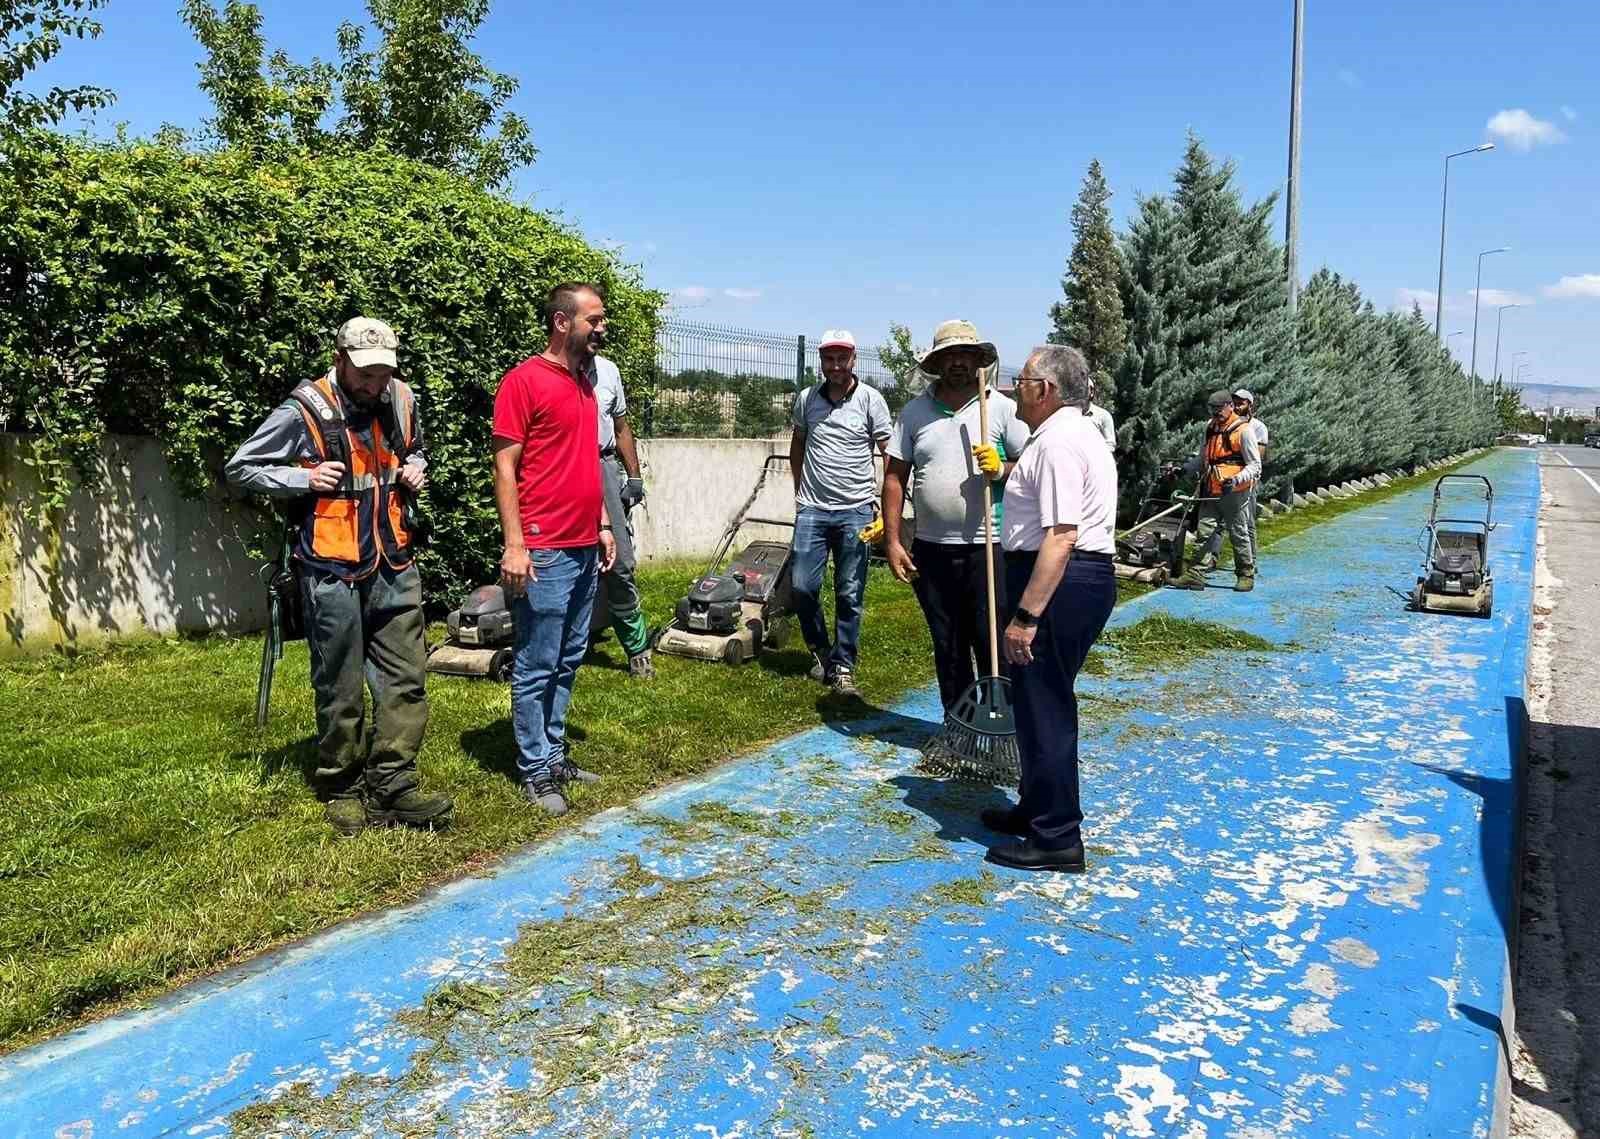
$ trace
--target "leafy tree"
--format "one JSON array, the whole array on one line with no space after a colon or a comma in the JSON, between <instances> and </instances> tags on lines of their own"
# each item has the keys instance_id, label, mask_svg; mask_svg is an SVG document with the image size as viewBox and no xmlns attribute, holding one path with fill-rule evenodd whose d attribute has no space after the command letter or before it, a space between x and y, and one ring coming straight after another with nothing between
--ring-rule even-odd
<instances>
[{"instance_id":1,"label":"leafy tree","mask_svg":"<svg viewBox=\"0 0 1600 1139\"><path fill-rule=\"evenodd\" d=\"M0 0L0 137L9 137L59 123L69 112L93 111L110 106L116 98L108 89L86 85L69 88L53 87L41 94L20 90L26 76L58 55L66 39L94 39L102 33L102 25L89 14L103 7L107 0Z\"/></svg>"},{"instance_id":2,"label":"leafy tree","mask_svg":"<svg viewBox=\"0 0 1600 1139\"><path fill-rule=\"evenodd\" d=\"M376 35L369 47L367 28L347 21L336 31L340 64L294 62L282 51L267 51L259 6L249 0L227 0L220 14L209 0L184 0L183 16L208 54L201 64L201 88L211 97L215 111L211 126L221 142L259 155L288 147L323 153L331 148L381 150L456 173L482 188L505 189L515 171L533 162L537 154L526 120L503 109L519 87L515 78L490 70L470 46L489 10L489 0L366 0ZM343 111L331 128L326 120L336 107Z\"/></svg>"},{"instance_id":3,"label":"leafy tree","mask_svg":"<svg viewBox=\"0 0 1600 1139\"><path fill-rule=\"evenodd\" d=\"M490 70L470 46L489 10L489 0L368 0L368 10L379 34L375 48L367 49L363 28L347 21L338 31L345 113L338 129L342 137L366 147L378 147L461 174L483 188L504 188L515 171L532 163L537 155L526 120L503 109L519 87L516 78Z\"/></svg>"},{"instance_id":4,"label":"leafy tree","mask_svg":"<svg viewBox=\"0 0 1600 1139\"><path fill-rule=\"evenodd\" d=\"M1051 305L1050 315L1054 330L1048 336L1049 343L1073 345L1082 351L1099 386L1106 389L1128 338L1120 288L1122 265L1107 203L1112 196L1097 158L1090 163L1070 217L1074 243L1062 284L1064 300Z\"/></svg>"},{"instance_id":5,"label":"leafy tree","mask_svg":"<svg viewBox=\"0 0 1600 1139\"><path fill-rule=\"evenodd\" d=\"M879 361L892 378L892 383L883 386L881 391L890 410L895 415L924 389L927 377L919 368L920 356L914 345L908 327L891 322L889 341L877 348Z\"/></svg>"},{"instance_id":6,"label":"leafy tree","mask_svg":"<svg viewBox=\"0 0 1600 1139\"><path fill-rule=\"evenodd\" d=\"M181 14L208 55L200 64L201 88L211 99L216 113L209 126L222 144L246 150L259 158L272 148L294 147L317 151L329 145L330 136L321 123L335 99L337 79L333 66L315 59L308 65L295 64L281 49L269 55L261 29L262 17L257 5L241 0L228 0L220 14L208 0L185 0Z\"/></svg>"}]
</instances>

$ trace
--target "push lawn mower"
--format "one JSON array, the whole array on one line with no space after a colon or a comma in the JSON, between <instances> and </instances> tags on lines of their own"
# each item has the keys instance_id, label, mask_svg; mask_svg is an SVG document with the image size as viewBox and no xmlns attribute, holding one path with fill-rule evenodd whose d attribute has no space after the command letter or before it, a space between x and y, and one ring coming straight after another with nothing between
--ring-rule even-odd
<instances>
[{"instance_id":1,"label":"push lawn mower","mask_svg":"<svg viewBox=\"0 0 1600 1139\"><path fill-rule=\"evenodd\" d=\"M515 638L515 621L502 585L483 585L472 591L457 609L451 611L446 617L447 639L429 653L427 670L438 674L506 681L510 679ZM591 620L591 639L601 634L611 619L606 597L607 581L603 575L598 583Z\"/></svg>"},{"instance_id":2,"label":"push lawn mower","mask_svg":"<svg viewBox=\"0 0 1600 1139\"><path fill-rule=\"evenodd\" d=\"M1426 542L1425 557L1411 597L1411 607L1418 611L1462 613L1488 617L1492 614L1493 579L1488 557L1488 536L1496 525L1492 519L1493 489L1489 479L1480 475L1444 475L1437 480L1425 532ZM1484 498L1482 518L1440 518L1439 513L1444 484L1451 482L1482 483Z\"/></svg>"},{"instance_id":3,"label":"push lawn mower","mask_svg":"<svg viewBox=\"0 0 1600 1139\"><path fill-rule=\"evenodd\" d=\"M749 514L771 474L787 465L787 456L768 455L752 493L726 528L706 569L677 606L673 620L656 634L655 649L661 653L737 665L754 658L765 646L780 650L788 640L792 618L792 542L766 540L751 541L725 567L722 562L734 545L741 528L748 524L784 527L792 531L793 521Z\"/></svg>"},{"instance_id":4,"label":"push lawn mower","mask_svg":"<svg viewBox=\"0 0 1600 1139\"><path fill-rule=\"evenodd\" d=\"M1181 575L1184 571L1188 536L1195 527L1198 498L1178 492L1179 463L1163 464L1162 475L1140 506L1133 525L1116 536L1115 562L1125 576L1158 584Z\"/></svg>"}]
</instances>

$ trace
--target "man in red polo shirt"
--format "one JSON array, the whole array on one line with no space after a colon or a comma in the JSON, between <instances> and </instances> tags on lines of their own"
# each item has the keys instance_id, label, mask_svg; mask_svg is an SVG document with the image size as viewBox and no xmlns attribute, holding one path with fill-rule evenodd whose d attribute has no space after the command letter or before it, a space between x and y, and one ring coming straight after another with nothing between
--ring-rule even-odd
<instances>
[{"instance_id":1,"label":"man in red polo shirt","mask_svg":"<svg viewBox=\"0 0 1600 1139\"><path fill-rule=\"evenodd\" d=\"M576 766L567 755L565 723L576 673L586 652L598 576L610 568L616 552L604 501L598 442L598 414L593 382L595 356L605 342L605 305L595 285L567 282L550 290L545 303L548 349L507 372L497 391L493 416L495 493L505 543L501 566L508 598L512 599L517 637L511 687L519 776L524 797L554 815L567 811L566 786L574 782L596 782L600 777Z\"/></svg>"}]
</instances>

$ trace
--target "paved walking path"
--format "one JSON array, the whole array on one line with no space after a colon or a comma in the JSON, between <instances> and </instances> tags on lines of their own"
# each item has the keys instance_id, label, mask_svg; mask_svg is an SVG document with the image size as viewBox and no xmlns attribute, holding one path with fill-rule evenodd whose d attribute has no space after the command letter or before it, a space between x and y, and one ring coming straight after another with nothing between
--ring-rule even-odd
<instances>
[{"instance_id":1,"label":"paved walking path","mask_svg":"<svg viewBox=\"0 0 1600 1139\"><path fill-rule=\"evenodd\" d=\"M661 793L406 909L345 927L139 1013L100 1024L0 1062L0 1120L24 1135L352 1134L1162 1136L1463 1136L1488 1133L1503 1100L1507 922L1512 910L1513 740L1520 714L1539 475L1529 452L1498 451L1474 466L1496 482L1496 610L1491 621L1405 612L1427 493L1404 494L1284 541L1268 553L1256 593L1162 591L1119 609L1117 624L1159 611L1238 623L1280 646L1234 660L1208 656L1156 673L1084 681L1088 874L1039 877L985 867L977 811L1000 793L936 783L911 768L936 700L928 691L868 723L811 730L699 781Z\"/></svg>"}]
</instances>

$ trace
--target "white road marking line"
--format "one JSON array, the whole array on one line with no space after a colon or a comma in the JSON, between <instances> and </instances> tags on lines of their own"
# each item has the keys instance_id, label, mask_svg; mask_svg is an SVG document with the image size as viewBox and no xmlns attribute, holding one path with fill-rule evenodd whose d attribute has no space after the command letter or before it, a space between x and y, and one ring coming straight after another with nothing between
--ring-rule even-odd
<instances>
[{"instance_id":1,"label":"white road marking line","mask_svg":"<svg viewBox=\"0 0 1600 1139\"><path fill-rule=\"evenodd\" d=\"M1557 456L1595 491L1597 495L1600 495L1600 486L1582 470L1578 468L1562 453L1558 451Z\"/></svg>"}]
</instances>

